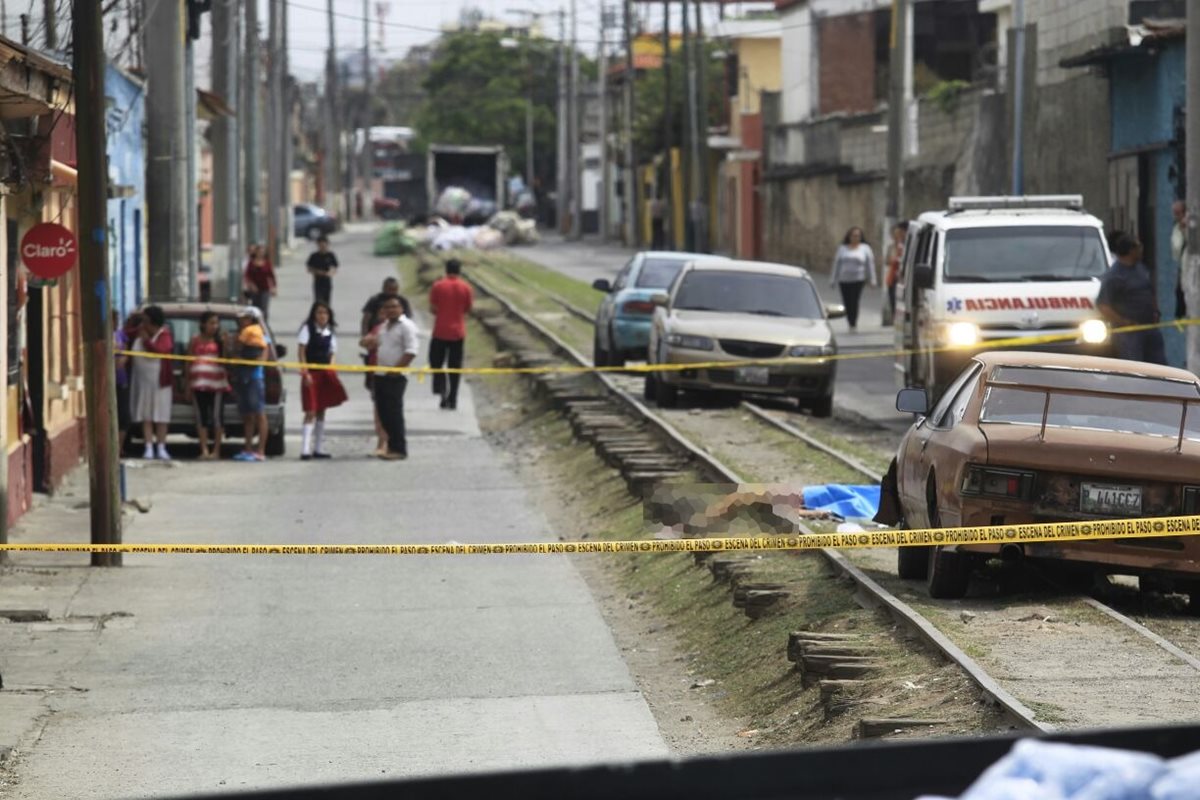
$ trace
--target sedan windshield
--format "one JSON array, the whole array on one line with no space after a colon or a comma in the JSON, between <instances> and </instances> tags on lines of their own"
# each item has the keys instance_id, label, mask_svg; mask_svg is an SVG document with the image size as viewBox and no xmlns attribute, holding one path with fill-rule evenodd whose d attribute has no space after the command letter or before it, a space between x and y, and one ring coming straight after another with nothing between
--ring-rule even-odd
<instances>
[{"instance_id":1,"label":"sedan windshield","mask_svg":"<svg viewBox=\"0 0 1200 800\"><path fill-rule=\"evenodd\" d=\"M637 288L664 289L670 286L686 262L682 259L646 259L642 266L635 284Z\"/></svg>"},{"instance_id":2,"label":"sedan windshield","mask_svg":"<svg viewBox=\"0 0 1200 800\"><path fill-rule=\"evenodd\" d=\"M823 317L822 307L811 281L807 277L726 271L696 271L686 275L673 303L674 308L681 310L705 310L796 318L819 319Z\"/></svg>"},{"instance_id":3,"label":"sedan windshield","mask_svg":"<svg viewBox=\"0 0 1200 800\"><path fill-rule=\"evenodd\" d=\"M1083 280L1100 277L1108 268L1100 230L1083 226L1040 226L994 227L950 230L946 234L946 248L944 274L948 282L1056 281Z\"/></svg>"}]
</instances>

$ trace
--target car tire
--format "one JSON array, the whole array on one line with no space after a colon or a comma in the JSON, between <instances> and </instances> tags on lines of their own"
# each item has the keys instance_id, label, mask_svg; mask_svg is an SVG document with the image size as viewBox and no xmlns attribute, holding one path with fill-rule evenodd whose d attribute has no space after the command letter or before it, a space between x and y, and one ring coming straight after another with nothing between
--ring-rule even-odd
<instances>
[{"instance_id":1,"label":"car tire","mask_svg":"<svg viewBox=\"0 0 1200 800\"><path fill-rule=\"evenodd\" d=\"M643 392L644 400L651 402L656 400L656 381L654 375L651 373L647 373L644 379Z\"/></svg>"},{"instance_id":2,"label":"car tire","mask_svg":"<svg viewBox=\"0 0 1200 800\"><path fill-rule=\"evenodd\" d=\"M610 365L608 351L602 348L598 331L594 333L593 346L593 365L597 367L605 367Z\"/></svg>"},{"instance_id":3,"label":"car tire","mask_svg":"<svg viewBox=\"0 0 1200 800\"><path fill-rule=\"evenodd\" d=\"M928 579L930 557L928 552L929 548L922 546L897 547L897 573L899 578L906 580L924 580Z\"/></svg>"},{"instance_id":4,"label":"car tire","mask_svg":"<svg viewBox=\"0 0 1200 800\"><path fill-rule=\"evenodd\" d=\"M281 424L280 428L277 432L269 433L267 439L264 451L267 456L277 457L285 455L286 450L285 429L285 425Z\"/></svg>"},{"instance_id":5,"label":"car tire","mask_svg":"<svg viewBox=\"0 0 1200 800\"><path fill-rule=\"evenodd\" d=\"M661 408L676 408L678 404L679 389L661 380L655 380L655 398L657 405Z\"/></svg>"},{"instance_id":6,"label":"car tire","mask_svg":"<svg viewBox=\"0 0 1200 800\"><path fill-rule=\"evenodd\" d=\"M324 233L323 229L317 225L311 225L306 229L305 234L306 238L311 241L317 241Z\"/></svg>"},{"instance_id":7,"label":"car tire","mask_svg":"<svg viewBox=\"0 0 1200 800\"><path fill-rule=\"evenodd\" d=\"M939 546L930 548L927 557L928 570L927 581L928 594L933 599L960 599L966 595L968 589L971 570L971 558L964 554L946 550Z\"/></svg>"},{"instance_id":8,"label":"car tire","mask_svg":"<svg viewBox=\"0 0 1200 800\"><path fill-rule=\"evenodd\" d=\"M625 354L616 346L616 339L610 328L609 338L609 342L613 349L608 354L608 365L614 367L624 367L626 362Z\"/></svg>"},{"instance_id":9,"label":"car tire","mask_svg":"<svg viewBox=\"0 0 1200 800\"><path fill-rule=\"evenodd\" d=\"M810 407L813 416L819 418L828 418L832 416L833 412L833 395L830 393L811 405Z\"/></svg>"}]
</instances>

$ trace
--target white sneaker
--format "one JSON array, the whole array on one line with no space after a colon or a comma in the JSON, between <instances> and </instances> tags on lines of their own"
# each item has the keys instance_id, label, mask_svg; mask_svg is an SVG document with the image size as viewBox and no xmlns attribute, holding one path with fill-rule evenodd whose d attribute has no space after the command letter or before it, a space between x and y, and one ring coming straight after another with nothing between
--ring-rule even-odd
<instances>
[{"instance_id":1,"label":"white sneaker","mask_svg":"<svg viewBox=\"0 0 1200 800\"><path fill-rule=\"evenodd\" d=\"M165 446L160 444L157 449L157 459L170 462L171 458Z\"/></svg>"},{"instance_id":2,"label":"white sneaker","mask_svg":"<svg viewBox=\"0 0 1200 800\"><path fill-rule=\"evenodd\" d=\"M147 445L144 451L143 458L147 460L152 460L155 458L155 454L154 449L152 445Z\"/></svg>"}]
</instances>

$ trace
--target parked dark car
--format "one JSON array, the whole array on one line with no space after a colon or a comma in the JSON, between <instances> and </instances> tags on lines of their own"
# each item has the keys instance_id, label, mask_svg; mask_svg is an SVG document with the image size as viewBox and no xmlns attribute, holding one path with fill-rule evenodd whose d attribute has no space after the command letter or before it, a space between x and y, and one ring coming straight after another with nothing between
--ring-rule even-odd
<instances>
[{"instance_id":1,"label":"parked dark car","mask_svg":"<svg viewBox=\"0 0 1200 800\"><path fill-rule=\"evenodd\" d=\"M303 237L314 240L323 235L330 235L340 227L336 216L329 214L324 208L311 204L296 204L294 208L294 234L299 237Z\"/></svg>"}]
</instances>

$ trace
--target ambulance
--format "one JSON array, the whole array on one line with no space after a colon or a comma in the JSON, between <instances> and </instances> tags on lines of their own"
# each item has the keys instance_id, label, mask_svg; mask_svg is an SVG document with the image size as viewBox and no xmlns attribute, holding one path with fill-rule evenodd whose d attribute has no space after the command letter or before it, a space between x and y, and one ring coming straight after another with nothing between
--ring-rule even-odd
<instances>
[{"instance_id":1,"label":"ambulance","mask_svg":"<svg viewBox=\"0 0 1200 800\"><path fill-rule=\"evenodd\" d=\"M910 224L896 290L895 332L897 384L924 387L931 398L937 398L975 352L998 349L1049 350L1097 355L1110 355L1110 333L1096 306L1100 280L1112 262L1100 220L1084 211L1081 195L952 197L946 210L926 212ZM1030 336L1034 338L1014 346L992 344Z\"/></svg>"}]
</instances>

